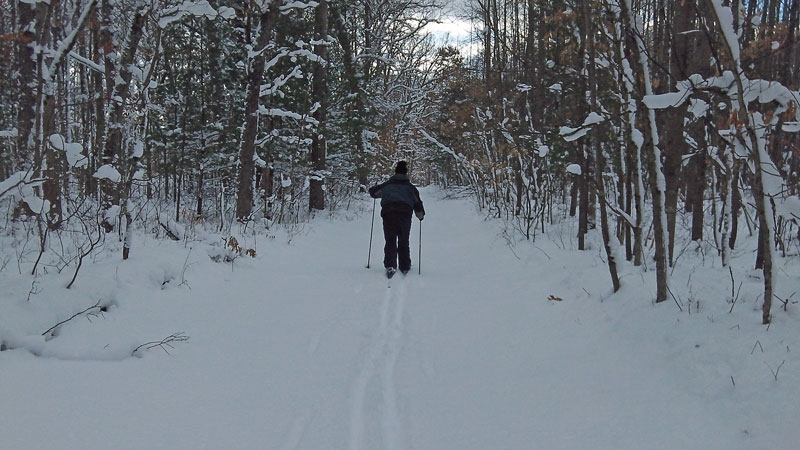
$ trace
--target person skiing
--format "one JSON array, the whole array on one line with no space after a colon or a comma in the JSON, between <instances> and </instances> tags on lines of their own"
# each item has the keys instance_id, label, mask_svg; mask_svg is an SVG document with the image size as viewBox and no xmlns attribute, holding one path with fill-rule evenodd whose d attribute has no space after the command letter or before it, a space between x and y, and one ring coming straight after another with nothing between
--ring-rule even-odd
<instances>
[{"instance_id":1,"label":"person skiing","mask_svg":"<svg viewBox=\"0 0 800 450\"><path fill-rule=\"evenodd\" d=\"M406 161L399 161L395 168L395 174L387 181L369 188L369 195L374 198L381 198L381 214L385 239L384 256L384 265L387 277L391 279L397 270L399 261L399 269L403 275L407 274L411 267L409 240L411 226L412 210L421 222L426 214L417 188L411 183L407 174L408 170Z\"/></svg>"}]
</instances>

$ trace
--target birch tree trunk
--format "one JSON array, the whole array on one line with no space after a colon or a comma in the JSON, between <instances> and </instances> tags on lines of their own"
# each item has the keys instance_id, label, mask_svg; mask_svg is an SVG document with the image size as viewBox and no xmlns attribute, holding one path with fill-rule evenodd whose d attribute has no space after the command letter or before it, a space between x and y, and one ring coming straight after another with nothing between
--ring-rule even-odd
<instances>
[{"instance_id":1,"label":"birch tree trunk","mask_svg":"<svg viewBox=\"0 0 800 450\"><path fill-rule=\"evenodd\" d=\"M641 121L644 128L642 150L647 153L651 153L649 168L653 201L653 225L654 231L657 286L656 303L667 300L668 290L666 217L665 210L665 182L661 164L661 153L659 147L658 132L656 124L654 111L646 106L640 97L637 101L639 110L646 112L647 118ZM629 60L639 75L636 79L640 87L639 91L647 95L653 94L648 63L645 53L646 49L640 37L637 22L631 14L630 0L620 0L619 4L624 25L627 29L627 44L625 48L626 54L631 53Z\"/></svg>"},{"instance_id":2,"label":"birch tree trunk","mask_svg":"<svg viewBox=\"0 0 800 450\"><path fill-rule=\"evenodd\" d=\"M734 65L734 80L737 91L739 117L744 119L746 138L743 139L753 159L755 166L755 176L753 180L753 196L755 201L759 225L759 245L763 252L764 299L762 309L762 324L769 324L771 320L771 306L774 289L773 267L774 257L774 221L771 198L765 188L765 177L768 170L776 171L765 148L765 139L758 134L757 128L760 124L757 115L760 117L760 113L750 111L745 100L745 91L744 86L745 78L739 57L740 46L733 32L725 32L725 24L724 20L725 8L716 0L706 0L717 22L722 29L723 43Z\"/></svg>"}]
</instances>

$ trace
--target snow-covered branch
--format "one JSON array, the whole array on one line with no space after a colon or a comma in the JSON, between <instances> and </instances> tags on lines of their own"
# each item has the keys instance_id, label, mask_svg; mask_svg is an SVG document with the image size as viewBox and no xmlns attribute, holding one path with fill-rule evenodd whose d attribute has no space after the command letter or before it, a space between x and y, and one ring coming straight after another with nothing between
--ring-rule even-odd
<instances>
[{"instance_id":1,"label":"snow-covered branch","mask_svg":"<svg viewBox=\"0 0 800 450\"><path fill-rule=\"evenodd\" d=\"M211 20L215 19L219 13L205 0L194 1L190 0L186 0L181 4L161 11L158 23L160 28L165 28L172 23L180 20L187 16L205 17ZM233 12L230 8L225 8L226 18Z\"/></svg>"},{"instance_id":2,"label":"snow-covered branch","mask_svg":"<svg viewBox=\"0 0 800 450\"><path fill-rule=\"evenodd\" d=\"M280 10L282 14L286 14L290 12L295 9L299 9L301 10L309 8L313 8L318 7L319 3L315 1L301 2L303 1L290 1L280 6Z\"/></svg>"},{"instance_id":3,"label":"snow-covered branch","mask_svg":"<svg viewBox=\"0 0 800 450\"><path fill-rule=\"evenodd\" d=\"M52 77L56 72L58 66L63 62L64 58L68 55L75 44L78 35L80 34L87 22L89 17L97 6L98 0L90 0L85 6L75 26L65 39L60 42L58 47L55 51L45 74L48 77L47 82L52 82Z\"/></svg>"},{"instance_id":4,"label":"snow-covered branch","mask_svg":"<svg viewBox=\"0 0 800 450\"><path fill-rule=\"evenodd\" d=\"M564 126L560 127L559 134L563 137L565 141L570 142L574 141L586 135L591 130L593 126L606 120L603 116L595 112L590 112L580 127L575 128Z\"/></svg>"}]
</instances>

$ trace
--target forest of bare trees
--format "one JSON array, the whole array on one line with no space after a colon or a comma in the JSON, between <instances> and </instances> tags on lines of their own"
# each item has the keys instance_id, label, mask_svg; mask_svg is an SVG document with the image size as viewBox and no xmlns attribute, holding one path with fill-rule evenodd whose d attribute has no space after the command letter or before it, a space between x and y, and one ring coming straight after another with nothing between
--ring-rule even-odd
<instances>
[{"instance_id":1,"label":"forest of bare trees","mask_svg":"<svg viewBox=\"0 0 800 450\"><path fill-rule=\"evenodd\" d=\"M416 180L446 187L467 187L484 213L504 221L509 231L531 241L568 216L577 218L577 250L585 250L588 231L599 226L613 289L619 289L619 258L656 269L656 302L670 300L669 273L685 246L702 242L713 247L724 266L743 229L759 237L754 267L763 270L763 323L770 323L775 259L798 254L800 199L800 48L797 44L800 0L568 0L467 0L459 11L472 24L474 53L430 35L426 27L443 16L439 0L249 0L64 0L36 1L10 0L0 5L0 189L7 233L29 235L37 244L17 252L17 258L31 260L34 274L46 268L78 270L84 257L106 242L120 242L123 259L136 249L131 230L180 237L182 226L201 224L224 235L238 229L298 224L323 211L333 215L400 158L410 160Z\"/></svg>"},{"instance_id":2,"label":"forest of bare trees","mask_svg":"<svg viewBox=\"0 0 800 450\"><path fill-rule=\"evenodd\" d=\"M753 265L764 272L763 322L770 322L774 257L797 240L797 208L800 138L798 134L798 7L798 1L588 1L567 2L486 0L472 2L472 18L479 24L482 53L470 72L454 71L442 90L438 123L429 130L433 144L450 150L456 157L440 161L437 172L444 183L469 183L483 208L531 240L561 216L578 216L578 249L584 249L586 231L600 225L613 289L620 288L616 262L623 256L636 265L649 264L652 254L657 280L656 302L670 299L668 273L685 243L711 242L725 266L744 220L749 233L758 233L759 251Z\"/></svg>"}]
</instances>

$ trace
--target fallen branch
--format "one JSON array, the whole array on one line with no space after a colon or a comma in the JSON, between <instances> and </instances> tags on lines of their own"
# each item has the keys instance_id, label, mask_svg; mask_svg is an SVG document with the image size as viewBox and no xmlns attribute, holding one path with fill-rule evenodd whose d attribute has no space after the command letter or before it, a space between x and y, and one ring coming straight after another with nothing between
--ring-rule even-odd
<instances>
[{"instance_id":1,"label":"fallen branch","mask_svg":"<svg viewBox=\"0 0 800 450\"><path fill-rule=\"evenodd\" d=\"M173 343L180 342L184 342L189 340L189 336L187 336L182 332L177 332L166 337L159 341L151 341L140 345L133 350L131 354L133 356L139 356L140 350L145 351L158 347L162 349L165 353L170 354L167 348L174 348Z\"/></svg>"},{"instance_id":2,"label":"fallen branch","mask_svg":"<svg viewBox=\"0 0 800 450\"><path fill-rule=\"evenodd\" d=\"M165 230L167 234L172 240L176 241L180 241L180 238L171 231L164 223L160 222L159 221L159 225Z\"/></svg>"},{"instance_id":3,"label":"fallen branch","mask_svg":"<svg viewBox=\"0 0 800 450\"><path fill-rule=\"evenodd\" d=\"M96 304L87 308L56 324L51 327L42 333L41 334L42 336L46 336L50 335L52 337L57 328L67 322L71 320L84 314L91 315L89 314L97 315L100 313L107 311L108 305L101 305L102 300L98 300ZM89 312L96 309L97 313L93 312Z\"/></svg>"},{"instance_id":4,"label":"fallen branch","mask_svg":"<svg viewBox=\"0 0 800 450\"><path fill-rule=\"evenodd\" d=\"M683 312L683 308L682 308L680 303L678 299L668 286L667 285L667 289L670 295L673 299L675 303L681 312Z\"/></svg>"}]
</instances>

